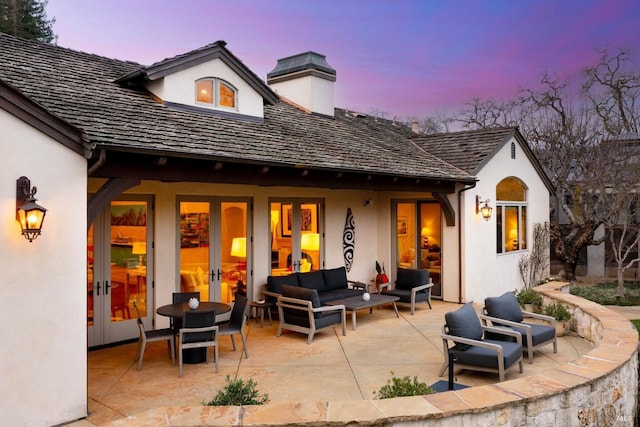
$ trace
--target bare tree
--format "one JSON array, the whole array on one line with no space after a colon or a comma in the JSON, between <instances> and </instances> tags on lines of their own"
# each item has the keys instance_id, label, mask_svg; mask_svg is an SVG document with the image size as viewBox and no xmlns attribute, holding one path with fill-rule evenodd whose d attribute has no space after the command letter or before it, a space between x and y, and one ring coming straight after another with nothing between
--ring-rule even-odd
<instances>
[{"instance_id":1,"label":"bare tree","mask_svg":"<svg viewBox=\"0 0 640 427\"><path fill-rule=\"evenodd\" d=\"M418 126L418 132L424 134L435 134L449 132L451 124L455 122L456 118L443 112L437 112L432 115L421 118L415 117L411 117L406 125L411 126L415 122Z\"/></svg>"}]
</instances>

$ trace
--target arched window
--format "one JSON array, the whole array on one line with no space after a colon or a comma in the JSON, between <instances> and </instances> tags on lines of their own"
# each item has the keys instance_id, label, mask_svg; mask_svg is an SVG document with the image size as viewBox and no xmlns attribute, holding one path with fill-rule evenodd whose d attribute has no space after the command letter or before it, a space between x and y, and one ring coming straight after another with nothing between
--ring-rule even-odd
<instances>
[{"instance_id":1,"label":"arched window","mask_svg":"<svg viewBox=\"0 0 640 427\"><path fill-rule=\"evenodd\" d=\"M196 81L196 103L198 104L221 108L237 109L237 90L230 84L222 79L214 78L204 78Z\"/></svg>"},{"instance_id":2,"label":"arched window","mask_svg":"<svg viewBox=\"0 0 640 427\"><path fill-rule=\"evenodd\" d=\"M496 213L497 235L497 253L504 253L526 249L526 234L527 202L526 198L527 194L525 184L519 179L514 177L510 177L502 180L496 187Z\"/></svg>"}]
</instances>

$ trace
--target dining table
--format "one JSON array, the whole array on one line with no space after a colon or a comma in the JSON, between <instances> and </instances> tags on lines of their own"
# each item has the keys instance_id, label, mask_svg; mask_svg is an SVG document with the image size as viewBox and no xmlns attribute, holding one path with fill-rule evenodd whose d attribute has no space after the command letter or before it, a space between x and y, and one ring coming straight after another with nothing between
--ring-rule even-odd
<instances>
[{"instance_id":1,"label":"dining table","mask_svg":"<svg viewBox=\"0 0 640 427\"><path fill-rule=\"evenodd\" d=\"M185 312L188 311L205 311L213 309L215 312L216 317L232 310L229 304L218 302L200 302L197 308L193 309L189 306L188 302L183 302L160 306L155 310L158 315L182 319ZM193 349L187 349L183 350L183 362L193 364L198 363L202 363L206 361L206 354L207 348L197 348Z\"/></svg>"}]
</instances>

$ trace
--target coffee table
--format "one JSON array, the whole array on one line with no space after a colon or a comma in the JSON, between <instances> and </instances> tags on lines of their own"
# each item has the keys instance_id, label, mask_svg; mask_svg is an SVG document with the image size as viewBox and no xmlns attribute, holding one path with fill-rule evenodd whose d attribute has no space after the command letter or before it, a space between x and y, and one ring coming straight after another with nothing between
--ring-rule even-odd
<instances>
[{"instance_id":1,"label":"coffee table","mask_svg":"<svg viewBox=\"0 0 640 427\"><path fill-rule=\"evenodd\" d=\"M328 305L344 305L346 310L350 311L352 318L352 330L356 330L356 311L369 308L371 313L374 308L386 304L392 304L397 317L400 317L397 309L396 302L400 298L395 296L375 294L370 294L370 299L367 301L363 300L362 296L358 296L335 300L325 303Z\"/></svg>"}]
</instances>

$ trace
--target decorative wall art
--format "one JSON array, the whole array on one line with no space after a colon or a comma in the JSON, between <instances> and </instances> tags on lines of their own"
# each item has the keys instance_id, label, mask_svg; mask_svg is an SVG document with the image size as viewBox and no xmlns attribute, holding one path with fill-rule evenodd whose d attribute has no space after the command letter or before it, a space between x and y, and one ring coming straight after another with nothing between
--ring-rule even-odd
<instances>
[{"instance_id":1,"label":"decorative wall art","mask_svg":"<svg viewBox=\"0 0 640 427\"><path fill-rule=\"evenodd\" d=\"M346 270L349 272L352 266L354 257L355 241L355 220L351 208L348 208L346 218L343 234L343 252L345 263Z\"/></svg>"}]
</instances>

